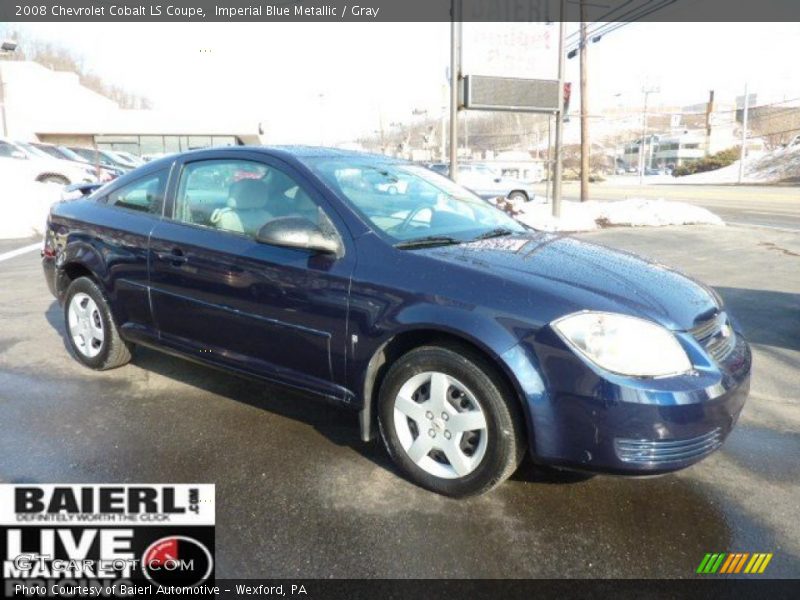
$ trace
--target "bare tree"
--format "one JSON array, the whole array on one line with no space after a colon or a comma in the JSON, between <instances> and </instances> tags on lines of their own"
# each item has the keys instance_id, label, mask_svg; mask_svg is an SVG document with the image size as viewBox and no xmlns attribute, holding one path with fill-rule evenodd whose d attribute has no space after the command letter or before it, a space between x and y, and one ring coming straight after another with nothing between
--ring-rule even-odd
<instances>
[{"instance_id":1,"label":"bare tree","mask_svg":"<svg viewBox=\"0 0 800 600\"><path fill-rule=\"evenodd\" d=\"M71 72L77 74L82 85L118 103L121 108L152 108L152 104L149 99L107 82L99 75L90 71L85 65L82 57L63 47L28 36L20 32L7 31L0 31L3 36L15 39L18 44L17 52L9 56L10 60L27 60L34 61L52 70Z\"/></svg>"}]
</instances>

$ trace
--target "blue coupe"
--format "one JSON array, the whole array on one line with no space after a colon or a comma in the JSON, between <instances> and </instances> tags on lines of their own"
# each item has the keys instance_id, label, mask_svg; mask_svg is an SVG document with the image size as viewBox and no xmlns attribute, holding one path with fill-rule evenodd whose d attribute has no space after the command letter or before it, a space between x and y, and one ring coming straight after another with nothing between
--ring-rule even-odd
<instances>
[{"instance_id":1,"label":"blue coupe","mask_svg":"<svg viewBox=\"0 0 800 600\"><path fill-rule=\"evenodd\" d=\"M527 452L536 463L559 468L632 475L659 474L687 467L719 448L734 426L748 392L752 354L738 326L713 290L667 267L566 236L532 231L446 178L426 168L385 157L330 149L297 147L236 147L194 151L151 162L82 198L54 205L49 218L42 260L48 285L64 309L68 342L76 358L91 369L109 369L129 362L134 345L147 346L217 367L295 388L353 411L365 442L379 436L399 468L416 483L444 495L463 496L488 491L512 474Z\"/></svg>"}]
</instances>

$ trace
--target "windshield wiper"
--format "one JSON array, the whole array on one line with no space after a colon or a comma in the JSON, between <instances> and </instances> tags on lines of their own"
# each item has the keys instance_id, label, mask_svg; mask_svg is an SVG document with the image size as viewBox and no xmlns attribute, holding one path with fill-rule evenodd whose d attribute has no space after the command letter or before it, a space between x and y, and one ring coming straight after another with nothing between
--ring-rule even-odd
<instances>
[{"instance_id":1,"label":"windshield wiper","mask_svg":"<svg viewBox=\"0 0 800 600\"><path fill-rule=\"evenodd\" d=\"M409 249L425 247L440 246L460 244L463 241L452 237L446 236L427 236L399 242L394 245L396 248L403 249Z\"/></svg>"},{"instance_id":2,"label":"windshield wiper","mask_svg":"<svg viewBox=\"0 0 800 600\"><path fill-rule=\"evenodd\" d=\"M510 235L514 233L512 230L505 228L496 228L483 233L473 238L473 241L482 240Z\"/></svg>"}]
</instances>

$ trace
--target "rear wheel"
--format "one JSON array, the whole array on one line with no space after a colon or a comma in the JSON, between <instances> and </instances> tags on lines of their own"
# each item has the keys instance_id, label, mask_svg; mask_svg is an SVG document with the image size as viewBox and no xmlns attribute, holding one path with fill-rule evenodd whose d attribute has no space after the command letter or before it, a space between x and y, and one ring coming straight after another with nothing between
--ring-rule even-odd
<instances>
[{"instance_id":1,"label":"rear wheel","mask_svg":"<svg viewBox=\"0 0 800 600\"><path fill-rule=\"evenodd\" d=\"M528 196L525 192L521 191L512 191L507 197L509 201L515 202L528 202Z\"/></svg>"},{"instance_id":2,"label":"rear wheel","mask_svg":"<svg viewBox=\"0 0 800 600\"><path fill-rule=\"evenodd\" d=\"M88 277L79 277L71 283L66 292L64 308L68 342L76 358L85 365L95 370L104 370L122 366L131 360L130 347L120 336L104 295L98 286Z\"/></svg>"},{"instance_id":3,"label":"rear wheel","mask_svg":"<svg viewBox=\"0 0 800 600\"><path fill-rule=\"evenodd\" d=\"M47 174L40 177L39 180L42 183L52 183L62 185L67 185L70 183L68 179L60 175L56 174Z\"/></svg>"},{"instance_id":4,"label":"rear wheel","mask_svg":"<svg viewBox=\"0 0 800 600\"><path fill-rule=\"evenodd\" d=\"M488 491L509 477L518 466L524 454L524 439L519 412L505 385L483 358L471 352L435 346L417 348L402 357L389 369L379 394L379 423L383 440L394 461L413 481L430 490L450 496L468 496Z\"/></svg>"}]
</instances>

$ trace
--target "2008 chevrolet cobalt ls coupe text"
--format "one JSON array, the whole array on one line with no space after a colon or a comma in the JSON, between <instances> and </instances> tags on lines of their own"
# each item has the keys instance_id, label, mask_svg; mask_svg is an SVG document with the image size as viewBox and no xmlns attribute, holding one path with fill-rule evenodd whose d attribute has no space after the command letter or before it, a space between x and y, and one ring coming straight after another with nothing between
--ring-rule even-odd
<instances>
[{"instance_id":1,"label":"2008 chevrolet cobalt ls coupe text","mask_svg":"<svg viewBox=\"0 0 800 600\"><path fill-rule=\"evenodd\" d=\"M411 479L430 490L457 497L487 491L512 474L527 450L538 464L638 476L686 468L719 447L734 425L748 393L751 356L746 342L714 291L674 271L636 257L567 237L531 231L449 180L422 167L387 158L328 149L239 147L196 151L149 163L81 199L55 205L49 218L42 263L50 289L63 305L69 343L79 361L97 370L126 364L134 344L146 345L198 361L300 389L358 412L363 440L380 435L394 461Z\"/></svg>"}]
</instances>

